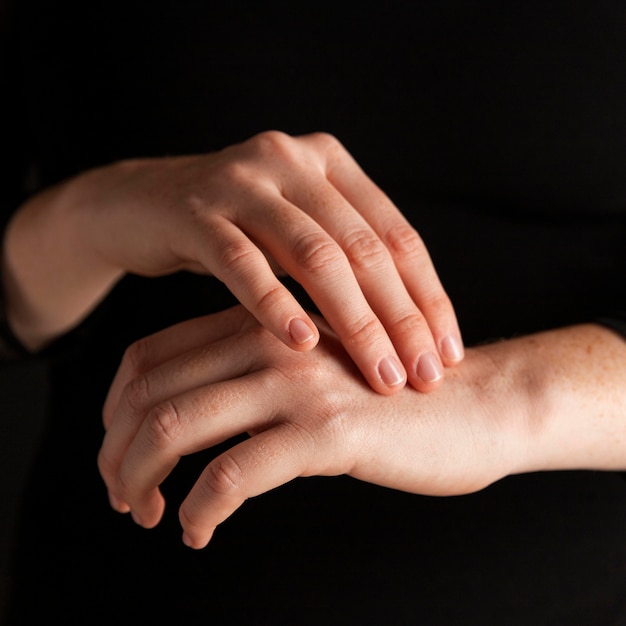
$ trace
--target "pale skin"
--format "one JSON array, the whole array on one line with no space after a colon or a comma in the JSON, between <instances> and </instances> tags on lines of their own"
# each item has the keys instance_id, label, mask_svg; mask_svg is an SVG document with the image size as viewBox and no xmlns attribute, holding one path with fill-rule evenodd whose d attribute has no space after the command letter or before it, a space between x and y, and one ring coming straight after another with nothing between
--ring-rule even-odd
<instances>
[{"instance_id":1,"label":"pale skin","mask_svg":"<svg viewBox=\"0 0 626 626\"><path fill-rule=\"evenodd\" d=\"M322 133L293 137L271 130L215 153L171 158L129 160L85 172L34 197L16 212L7 230L3 250L3 273L9 323L24 345L35 351L80 322L127 272L153 277L184 270L214 275L228 286L241 303L283 343L295 351L308 352L318 343L319 332L311 317L278 279L276 272L286 272L301 283L337 334L371 388L384 395L393 394L408 384L423 392L434 390L443 380L444 368L461 362L464 350L454 311L420 237L385 194L372 182L337 139Z\"/></svg>"},{"instance_id":2,"label":"pale skin","mask_svg":"<svg viewBox=\"0 0 626 626\"><path fill-rule=\"evenodd\" d=\"M180 457L211 447L243 432L251 436L212 460L178 509L186 545L200 549L210 541L216 528L247 500L298 477L343 475L411 493L445 496L475 492L508 475L536 471L577 469L626 470L626 341L612 331L594 324L567 327L468 349L464 361L449 372L443 385L426 395L408 386L388 398L374 392L364 381L333 332L318 318L321 340L318 349L304 354L290 350L240 306L208 317L187 321L141 340L127 350L109 392L103 411L106 432L98 461L114 509L131 513L137 523L148 528L157 525L166 506L158 485L171 473Z\"/></svg>"}]
</instances>

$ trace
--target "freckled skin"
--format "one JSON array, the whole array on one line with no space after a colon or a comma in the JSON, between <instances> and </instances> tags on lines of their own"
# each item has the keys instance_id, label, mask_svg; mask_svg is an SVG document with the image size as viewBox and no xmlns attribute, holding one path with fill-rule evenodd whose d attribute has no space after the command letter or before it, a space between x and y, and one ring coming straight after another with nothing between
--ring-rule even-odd
<instances>
[{"instance_id":1,"label":"freckled skin","mask_svg":"<svg viewBox=\"0 0 626 626\"><path fill-rule=\"evenodd\" d=\"M364 481L408 492L442 496L478 491L506 475L535 471L573 469L626 470L626 341L608 329L590 323L469 348L463 362L452 370L442 385L427 395L409 387L391 397L377 394L366 385L332 331L317 317L322 333L320 344L312 353L298 353L288 349L239 306L216 315L185 322L143 340L140 359L125 358L112 385L103 412L107 431L98 462L116 510L130 511L147 528L159 523L165 504L158 487L181 456L223 442L234 435L248 432L250 438L230 449L209 464L180 507L185 544L199 549L208 543L215 527L246 501L299 476L347 474ZM140 374L151 393L128 399ZM209 410L212 420L203 419Z\"/></svg>"}]
</instances>

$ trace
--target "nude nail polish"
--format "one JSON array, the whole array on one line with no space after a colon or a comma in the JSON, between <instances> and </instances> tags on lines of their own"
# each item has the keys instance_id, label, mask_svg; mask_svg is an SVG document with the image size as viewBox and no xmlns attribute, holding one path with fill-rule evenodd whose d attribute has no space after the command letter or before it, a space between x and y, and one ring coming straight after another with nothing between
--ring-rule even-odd
<instances>
[{"instance_id":1,"label":"nude nail polish","mask_svg":"<svg viewBox=\"0 0 626 626\"><path fill-rule=\"evenodd\" d=\"M306 322L298 318L291 319L289 326L289 334L294 341L299 344L304 344L314 338L315 334Z\"/></svg>"},{"instance_id":2,"label":"nude nail polish","mask_svg":"<svg viewBox=\"0 0 626 626\"><path fill-rule=\"evenodd\" d=\"M463 345L459 338L453 335L449 335L441 340L440 349L442 356L447 360L453 362L460 361L464 355Z\"/></svg>"},{"instance_id":3,"label":"nude nail polish","mask_svg":"<svg viewBox=\"0 0 626 626\"><path fill-rule=\"evenodd\" d=\"M403 383L405 379L405 375L401 366L395 358L391 357L385 357L378 363L378 372L381 379L387 386L395 386Z\"/></svg>"},{"instance_id":4,"label":"nude nail polish","mask_svg":"<svg viewBox=\"0 0 626 626\"><path fill-rule=\"evenodd\" d=\"M416 369L416 374L423 382L430 383L435 382L443 376L442 366L436 356L432 352L428 352L421 355L418 361Z\"/></svg>"}]
</instances>

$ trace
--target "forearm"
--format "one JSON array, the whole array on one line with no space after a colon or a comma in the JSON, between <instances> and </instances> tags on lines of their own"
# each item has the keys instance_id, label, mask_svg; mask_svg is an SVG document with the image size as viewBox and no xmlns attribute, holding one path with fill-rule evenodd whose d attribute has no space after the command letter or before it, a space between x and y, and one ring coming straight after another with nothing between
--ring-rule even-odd
<instances>
[{"instance_id":1,"label":"forearm","mask_svg":"<svg viewBox=\"0 0 626 626\"><path fill-rule=\"evenodd\" d=\"M28 349L37 350L81 321L100 301L124 272L99 256L91 244L80 208L77 204L76 181L69 181L48 190L32 198L20 208L9 223L5 233L2 261L2 277L5 295L7 319L14 333Z\"/></svg>"}]
</instances>

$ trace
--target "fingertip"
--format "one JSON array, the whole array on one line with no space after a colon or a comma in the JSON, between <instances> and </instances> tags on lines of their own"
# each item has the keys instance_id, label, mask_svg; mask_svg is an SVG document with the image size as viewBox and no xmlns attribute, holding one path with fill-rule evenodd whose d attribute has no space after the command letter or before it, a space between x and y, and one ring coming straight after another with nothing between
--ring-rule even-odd
<instances>
[{"instance_id":1,"label":"fingertip","mask_svg":"<svg viewBox=\"0 0 626 626\"><path fill-rule=\"evenodd\" d=\"M136 511L131 509L130 514L134 522L138 525L146 529L151 529L157 526L161 518L161 515L153 515L142 513L140 516Z\"/></svg>"},{"instance_id":2,"label":"fingertip","mask_svg":"<svg viewBox=\"0 0 626 626\"><path fill-rule=\"evenodd\" d=\"M154 489L150 493L138 498L128 498L129 503L128 505L130 514L134 522L138 525L144 528L149 529L156 527L162 519L165 508L165 501L162 495L158 489Z\"/></svg>"},{"instance_id":3,"label":"fingertip","mask_svg":"<svg viewBox=\"0 0 626 626\"><path fill-rule=\"evenodd\" d=\"M109 491L108 494L110 504L113 509L118 512L124 514L130 512L130 508L128 504L116 496L116 495Z\"/></svg>"},{"instance_id":4,"label":"fingertip","mask_svg":"<svg viewBox=\"0 0 626 626\"><path fill-rule=\"evenodd\" d=\"M211 539L213 534L213 532L203 541L197 541L192 538L185 530L182 535L182 541L184 545L192 549L197 550L201 549L207 546Z\"/></svg>"}]
</instances>

